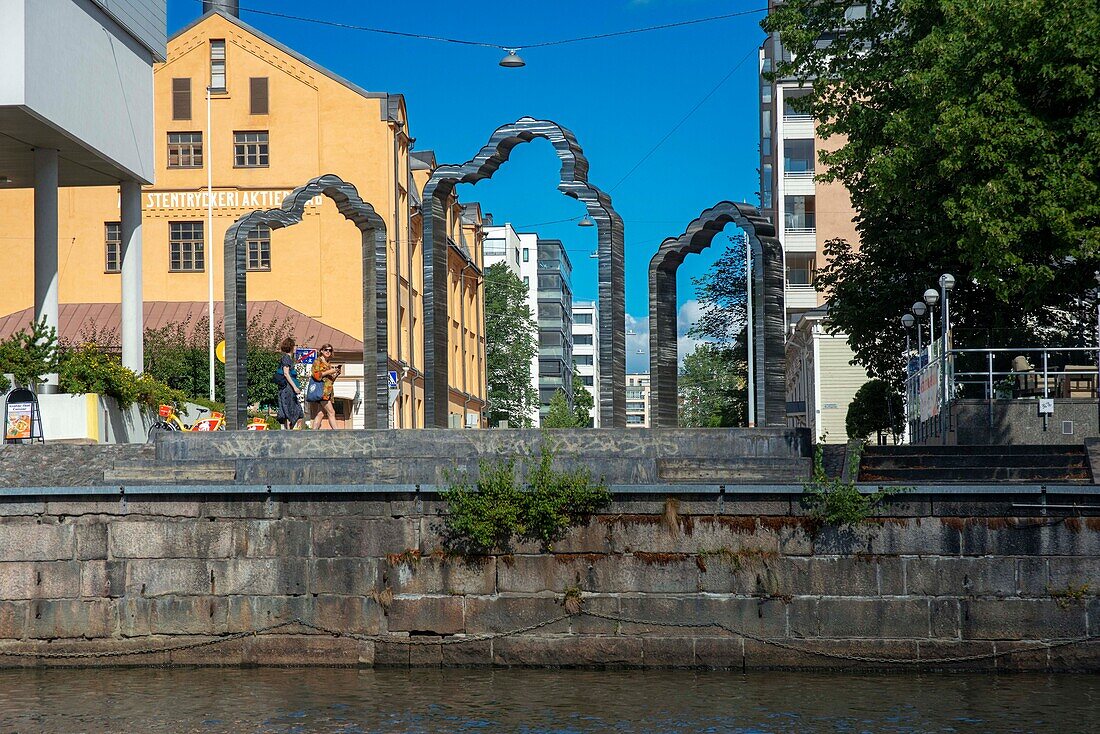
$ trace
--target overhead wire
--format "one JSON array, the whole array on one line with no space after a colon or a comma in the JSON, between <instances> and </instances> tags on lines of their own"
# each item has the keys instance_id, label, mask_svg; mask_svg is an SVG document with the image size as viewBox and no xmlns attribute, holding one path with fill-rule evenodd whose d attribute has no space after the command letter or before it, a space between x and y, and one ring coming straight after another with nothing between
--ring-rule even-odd
<instances>
[{"instance_id":1,"label":"overhead wire","mask_svg":"<svg viewBox=\"0 0 1100 734\"><path fill-rule=\"evenodd\" d=\"M525 44L506 44L381 28L303 16L244 6L240 6L239 11L283 19L309 23L342 29L459 45L508 50L543 48L650 32L719 21L768 11L766 7L733 12L719 15L604 33Z\"/></svg>"},{"instance_id":2,"label":"overhead wire","mask_svg":"<svg viewBox=\"0 0 1100 734\"><path fill-rule=\"evenodd\" d=\"M623 183L655 153L696 111L725 84L749 57L756 53L757 48L751 48L710 91L709 91L670 129L637 163L608 190L609 195Z\"/></svg>"}]
</instances>

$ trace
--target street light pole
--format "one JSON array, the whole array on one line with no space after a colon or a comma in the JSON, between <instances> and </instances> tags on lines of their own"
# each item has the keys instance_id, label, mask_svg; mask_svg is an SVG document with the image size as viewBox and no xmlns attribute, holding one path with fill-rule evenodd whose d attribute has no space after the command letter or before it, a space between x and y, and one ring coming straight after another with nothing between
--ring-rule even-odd
<instances>
[{"instance_id":1,"label":"street light pole","mask_svg":"<svg viewBox=\"0 0 1100 734\"><path fill-rule=\"evenodd\" d=\"M214 332L214 298L213 245L212 157L211 90L209 85L206 90L207 122L204 163L207 169L207 231L204 241L205 256L204 261L208 276L208 321L209 397L210 401L215 401L215 355Z\"/></svg>"}]
</instances>

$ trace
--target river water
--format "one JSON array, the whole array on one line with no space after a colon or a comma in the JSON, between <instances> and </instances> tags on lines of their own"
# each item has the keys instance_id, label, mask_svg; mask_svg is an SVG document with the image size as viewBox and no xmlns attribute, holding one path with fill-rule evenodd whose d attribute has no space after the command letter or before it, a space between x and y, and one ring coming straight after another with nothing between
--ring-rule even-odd
<instances>
[{"instance_id":1,"label":"river water","mask_svg":"<svg viewBox=\"0 0 1100 734\"><path fill-rule=\"evenodd\" d=\"M761 672L750 673L613 671L381 669L141 669L0 671L0 732L340 732L564 732L731 732L735 733L872 732L1053 732L1060 734L1100 731L1100 676L1005 675L875 675Z\"/></svg>"}]
</instances>

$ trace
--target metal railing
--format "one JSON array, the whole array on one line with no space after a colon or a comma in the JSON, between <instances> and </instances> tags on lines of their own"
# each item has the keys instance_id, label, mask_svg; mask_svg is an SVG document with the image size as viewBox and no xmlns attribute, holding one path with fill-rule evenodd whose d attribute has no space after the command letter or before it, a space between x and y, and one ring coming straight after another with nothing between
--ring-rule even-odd
<instances>
[{"instance_id":1,"label":"metal railing","mask_svg":"<svg viewBox=\"0 0 1100 734\"><path fill-rule=\"evenodd\" d=\"M1019 347L1015 348L964 348L944 350L929 348L919 356L919 366L914 370L912 357L907 378L907 415L912 439L936 435L947 430L947 407L959 399L985 400L988 406L989 426L994 426L994 402L1001 400L1097 399L1100 394L1100 349L1088 347ZM1040 413L1045 417L1052 412L1052 404L1040 404Z\"/></svg>"}]
</instances>

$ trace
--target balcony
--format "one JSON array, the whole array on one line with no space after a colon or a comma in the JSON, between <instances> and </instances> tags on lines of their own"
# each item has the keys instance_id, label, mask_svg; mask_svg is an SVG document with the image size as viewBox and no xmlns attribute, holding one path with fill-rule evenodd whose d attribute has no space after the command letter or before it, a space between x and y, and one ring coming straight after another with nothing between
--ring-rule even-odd
<instances>
[{"instance_id":1,"label":"balcony","mask_svg":"<svg viewBox=\"0 0 1100 734\"><path fill-rule=\"evenodd\" d=\"M808 115L794 114L786 114L783 118L783 138L814 138L814 122L812 117Z\"/></svg>"},{"instance_id":2,"label":"balcony","mask_svg":"<svg viewBox=\"0 0 1100 734\"><path fill-rule=\"evenodd\" d=\"M783 179L783 193L786 195L811 195L815 194L814 171L785 171Z\"/></svg>"},{"instance_id":3,"label":"balcony","mask_svg":"<svg viewBox=\"0 0 1100 734\"><path fill-rule=\"evenodd\" d=\"M817 299L818 294L812 286L808 285L796 285L788 282L785 292L786 307L789 309L809 309L816 308L818 304Z\"/></svg>"},{"instance_id":4,"label":"balcony","mask_svg":"<svg viewBox=\"0 0 1100 734\"><path fill-rule=\"evenodd\" d=\"M786 251L791 252L816 252L817 248L816 228L812 227L788 227L784 229L784 235L783 244Z\"/></svg>"}]
</instances>

